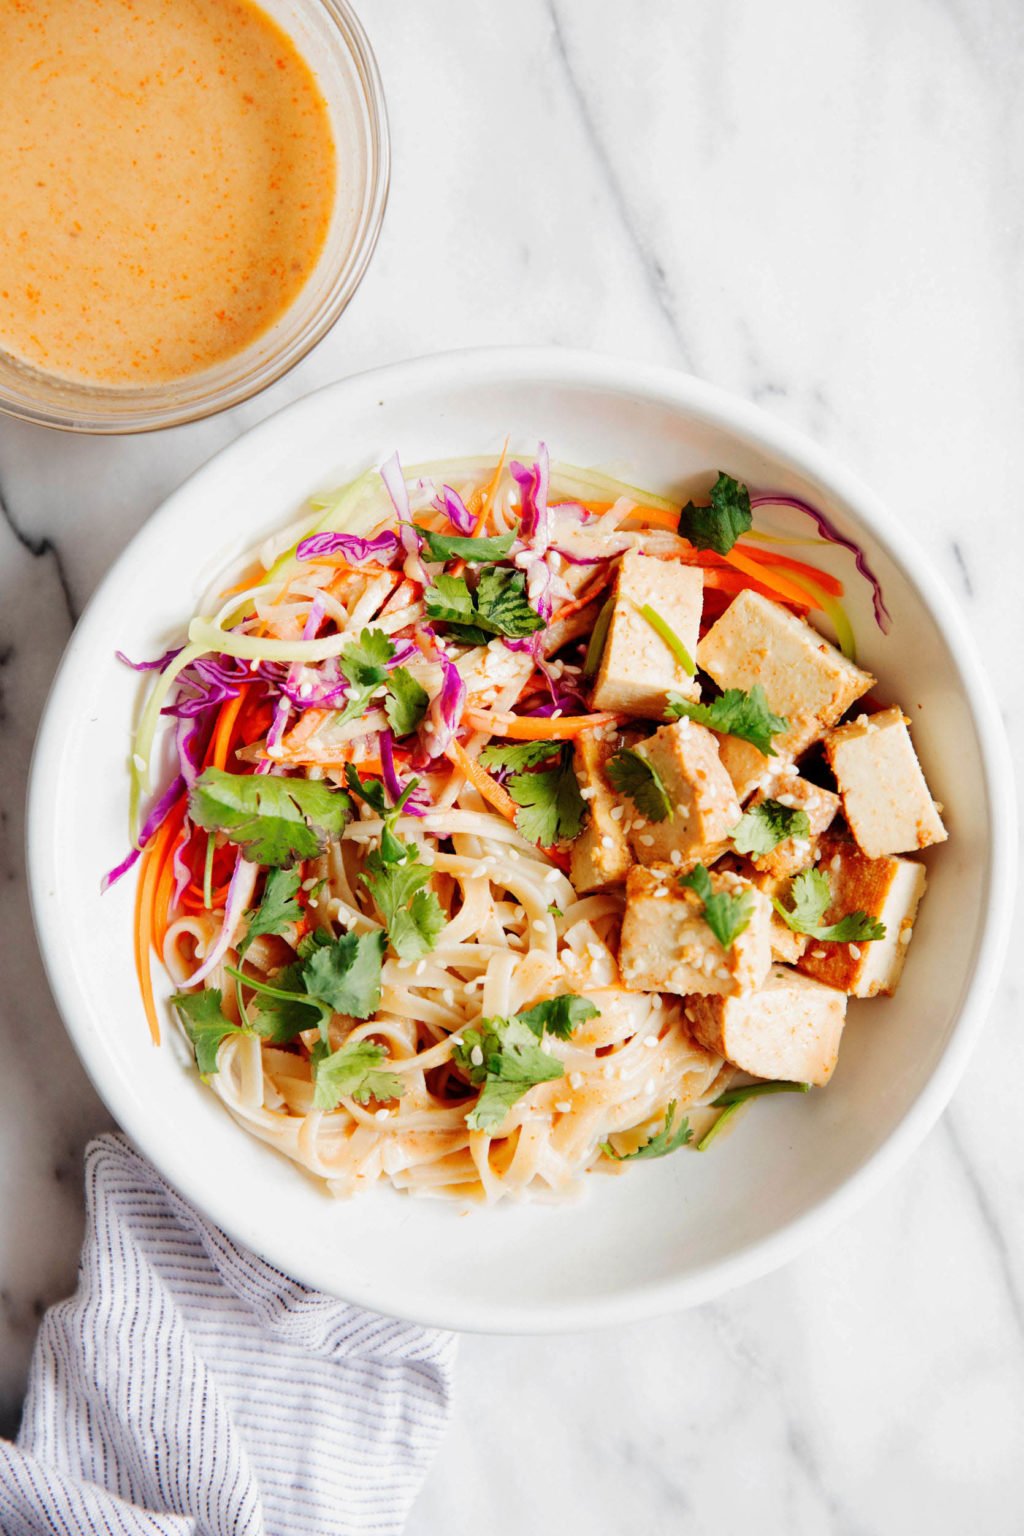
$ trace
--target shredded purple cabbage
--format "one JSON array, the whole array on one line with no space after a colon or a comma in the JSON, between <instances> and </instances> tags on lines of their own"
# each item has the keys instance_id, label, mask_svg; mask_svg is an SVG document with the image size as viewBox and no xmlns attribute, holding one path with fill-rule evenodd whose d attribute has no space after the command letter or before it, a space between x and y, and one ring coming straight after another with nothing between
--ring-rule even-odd
<instances>
[{"instance_id":1,"label":"shredded purple cabbage","mask_svg":"<svg viewBox=\"0 0 1024 1536\"><path fill-rule=\"evenodd\" d=\"M870 565L862 548L855 542L842 535L827 516L808 502L792 495L765 493L751 497L751 509L771 504L789 507L805 514L813 520L823 538L844 548L854 555L857 570L871 586L875 621L881 631L888 635L892 621L885 603L881 584Z\"/></svg>"},{"instance_id":2,"label":"shredded purple cabbage","mask_svg":"<svg viewBox=\"0 0 1024 1536\"><path fill-rule=\"evenodd\" d=\"M610 553L589 557L580 555L559 546L552 546L556 553L572 565L583 566L593 566L602 564L613 557Z\"/></svg>"},{"instance_id":3,"label":"shredded purple cabbage","mask_svg":"<svg viewBox=\"0 0 1024 1536\"><path fill-rule=\"evenodd\" d=\"M152 807L144 822L139 835L138 846L132 849L124 859L104 876L101 882L101 891L105 892L115 884L132 868L139 858L142 850L161 824L184 789L186 783L179 773Z\"/></svg>"},{"instance_id":4,"label":"shredded purple cabbage","mask_svg":"<svg viewBox=\"0 0 1024 1536\"><path fill-rule=\"evenodd\" d=\"M457 533L463 536L472 536L477 520L466 507L461 497L450 487L444 486L440 495L436 498L435 503L439 511L445 512Z\"/></svg>"},{"instance_id":5,"label":"shredded purple cabbage","mask_svg":"<svg viewBox=\"0 0 1024 1536\"><path fill-rule=\"evenodd\" d=\"M420 557L422 542L421 536L413 524L407 489L397 450L380 468L379 472L393 504L399 523L399 539L407 558L406 569L411 561L417 579L426 587L430 585L430 580Z\"/></svg>"},{"instance_id":6,"label":"shredded purple cabbage","mask_svg":"<svg viewBox=\"0 0 1024 1536\"><path fill-rule=\"evenodd\" d=\"M370 539L354 534L338 532L326 532L312 535L298 544L295 556L302 561L340 554L352 564L358 564L371 560L389 564L398 553L400 546L399 538L394 532L386 531Z\"/></svg>"},{"instance_id":7,"label":"shredded purple cabbage","mask_svg":"<svg viewBox=\"0 0 1024 1536\"><path fill-rule=\"evenodd\" d=\"M115 651L115 656L121 663L138 672L157 671L163 671L180 653L184 647L169 648L161 657L151 661L139 662L133 662L120 650Z\"/></svg>"},{"instance_id":8,"label":"shredded purple cabbage","mask_svg":"<svg viewBox=\"0 0 1024 1536\"><path fill-rule=\"evenodd\" d=\"M392 804L397 803L403 792L404 786L397 772L394 760L394 738L390 729L386 729L378 734L383 780ZM426 814L429 806L423 790L418 786L409 797L403 808L404 813L419 817Z\"/></svg>"},{"instance_id":9,"label":"shredded purple cabbage","mask_svg":"<svg viewBox=\"0 0 1024 1536\"><path fill-rule=\"evenodd\" d=\"M443 675L442 689L433 702L436 707L435 722L436 729L431 741L431 751L434 757L442 756L458 730L466 698L466 687L455 665L442 650L438 652Z\"/></svg>"},{"instance_id":10,"label":"shredded purple cabbage","mask_svg":"<svg viewBox=\"0 0 1024 1536\"><path fill-rule=\"evenodd\" d=\"M544 443L539 443L536 463L528 470L520 461L511 461L510 472L520 487L522 495L522 508L520 522L520 535L524 541L534 541L542 548L546 548L549 538L549 524L547 500L549 484L549 460L548 451Z\"/></svg>"}]
</instances>

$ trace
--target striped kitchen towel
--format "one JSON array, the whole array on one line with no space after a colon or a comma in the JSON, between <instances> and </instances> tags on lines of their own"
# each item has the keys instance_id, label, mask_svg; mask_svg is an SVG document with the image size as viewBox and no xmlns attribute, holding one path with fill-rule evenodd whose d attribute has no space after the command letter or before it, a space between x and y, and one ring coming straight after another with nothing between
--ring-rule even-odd
<instances>
[{"instance_id":1,"label":"striped kitchen towel","mask_svg":"<svg viewBox=\"0 0 1024 1536\"><path fill-rule=\"evenodd\" d=\"M0 1529L4 1536L144 1536L343 1536L398 1533L448 1422L455 1347L454 1336L373 1315L301 1285L237 1246L195 1212L124 1139L109 1134L91 1143L86 1156L87 1227L77 1293L45 1314L34 1356L24 1417L16 1445L0 1441Z\"/></svg>"}]
</instances>

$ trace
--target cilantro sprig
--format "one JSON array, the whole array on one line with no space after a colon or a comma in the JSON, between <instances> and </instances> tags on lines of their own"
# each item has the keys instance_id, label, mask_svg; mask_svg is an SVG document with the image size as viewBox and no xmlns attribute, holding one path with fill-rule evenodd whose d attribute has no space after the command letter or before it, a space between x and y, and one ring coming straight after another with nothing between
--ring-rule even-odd
<instances>
[{"instance_id":1,"label":"cilantro sprig","mask_svg":"<svg viewBox=\"0 0 1024 1536\"><path fill-rule=\"evenodd\" d=\"M514 533L488 537L453 536L439 534L424 528L418 531L426 545L429 560L443 562L460 559L467 563L483 564L499 561L507 557L515 539Z\"/></svg>"},{"instance_id":2,"label":"cilantro sprig","mask_svg":"<svg viewBox=\"0 0 1024 1536\"><path fill-rule=\"evenodd\" d=\"M565 743L555 740L516 743L498 746L490 745L481 750L479 760L482 766L514 772L535 766L562 752Z\"/></svg>"},{"instance_id":3,"label":"cilantro sprig","mask_svg":"<svg viewBox=\"0 0 1024 1536\"><path fill-rule=\"evenodd\" d=\"M658 771L645 755L633 748L623 748L607 762L605 774L614 787L631 798L639 811L648 821L657 822L674 817L674 807Z\"/></svg>"},{"instance_id":4,"label":"cilantro sprig","mask_svg":"<svg viewBox=\"0 0 1024 1536\"><path fill-rule=\"evenodd\" d=\"M334 1109L343 1097L349 1097L364 1106L372 1099L382 1102L403 1097L404 1085L399 1075L381 1070L381 1065L388 1057L383 1047L371 1041L346 1041L338 1050L331 1052L321 1041L312 1052L314 1089L313 1102L316 1109L329 1110Z\"/></svg>"},{"instance_id":5,"label":"cilantro sprig","mask_svg":"<svg viewBox=\"0 0 1024 1536\"><path fill-rule=\"evenodd\" d=\"M541 1047L545 1032L565 1041L576 1026L599 1013L594 1005L574 994L562 994L510 1018L484 1018L476 1028L461 1031L461 1038L453 1053L453 1061L464 1072L472 1086L483 1089L465 1121L471 1129L493 1131L502 1123L510 1107L534 1085L564 1077L564 1064Z\"/></svg>"},{"instance_id":6,"label":"cilantro sprig","mask_svg":"<svg viewBox=\"0 0 1024 1536\"><path fill-rule=\"evenodd\" d=\"M362 779L353 764L347 764L346 780L353 794L365 801L383 820L380 847L367 853L360 878L369 890L384 920L390 942L400 960L418 959L432 950L447 921L435 893L426 888L431 877L429 867L421 862L419 848L398 838L392 829L419 780L411 779L394 804L388 805L385 787L379 779Z\"/></svg>"},{"instance_id":7,"label":"cilantro sprig","mask_svg":"<svg viewBox=\"0 0 1024 1536\"><path fill-rule=\"evenodd\" d=\"M774 714L770 709L762 685L755 683L750 690L728 689L709 704L694 703L671 691L667 698L667 713L674 718L687 717L721 734L730 735L746 740L765 756L776 756L771 738L789 728L789 719Z\"/></svg>"},{"instance_id":8,"label":"cilantro sprig","mask_svg":"<svg viewBox=\"0 0 1024 1536\"><path fill-rule=\"evenodd\" d=\"M248 914L248 923L245 935L237 947L238 957L242 958L254 940L262 935L281 935L289 925L302 919L303 911L297 899L300 880L299 870L276 868L268 870L262 899L258 908Z\"/></svg>"},{"instance_id":9,"label":"cilantro sprig","mask_svg":"<svg viewBox=\"0 0 1024 1536\"><path fill-rule=\"evenodd\" d=\"M678 527L679 533L698 549L711 549L721 555L728 554L739 537L751 529L753 520L749 493L746 486L721 470L710 493L709 505L699 506L690 501L681 509Z\"/></svg>"},{"instance_id":10,"label":"cilantro sprig","mask_svg":"<svg viewBox=\"0 0 1024 1536\"><path fill-rule=\"evenodd\" d=\"M429 695L404 667L388 668L397 651L387 635L379 629L364 628L358 641L347 646L338 657L339 665L350 686L345 703L335 722L339 725L362 717L377 691L383 687L386 691L384 707L389 723L396 736L404 736L417 728L424 716L429 703Z\"/></svg>"},{"instance_id":11,"label":"cilantro sprig","mask_svg":"<svg viewBox=\"0 0 1024 1536\"><path fill-rule=\"evenodd\" d=\"M189 813L193 823L210 831L222 831L229 841L239 847L246 860L266 866L286 867L321 854L328 840L339 837L352 807L348 795L317 781L276 776L235 774L210 766L197 779L189 794Z\"/></svg>"},{"instance_id":12,"label":"cilantro sprig","mask_svg":"<svg viewBox=\"0 0 1024 1536\"><path fill-rule=\"evenodd\" d=\"M797 875L791 885L792 908L787 909L777 897L772 898L775 910L791 930L824 942L856 943L884 939L886 932L885 924L859 909L830 924L823 924L822 919L833 901L830 880L820 869L810 868Z\"/></svg>"},{"instance_id":13,"label":"cilantro sprig","mask_svg":"<svg viewBox=\"0 0 1024 1536\"><path fill-rule=\"evenodd\" d=\"M599 1144L605 1156L620 1161L658 1158L669 1154L690 1143L694 1137L687 1118L683 1116L674 1130L673 1123L677 1107L676 1101L672 1101L667 1108L663 1126L644 1143L631 1152L619 1154L608 1140Z\"/></svg>"},{"instance_id":14,"label":"cilantro sprig","mask_svg":"<svg viewBox=\"0 0 1024 1536\"><path fill-rule=\"evenodd\" d=\"M240 1029L226 1018L222 1010L222 994L219 988L210 988L191 993L177 992L170 1000L179 1014L188 1037L193 1047L199 1072L206 1078L218 1071L217 1058L221 1042L231 1034L241 1033Z\"/></svg>"},{"instance_id":15,"label":"cilantro sprig","mask_svg":"<svg viewBox=\"0 0 1024 1536\"><path fill-rule=\"evenodd\" d=\"M802 809L785 806L777 800L767 798L745 812L730 834L737 851L757 858L768 854L782 842L795 837L810 837L810 822L807 813Z\"/></svg>"},{"instance_id":16,"label":"cilantro sprig","mask_svg":"<svg viewBox=\"0 0 1024 1536\"><path fill-rule=\"evenodd\" d=\"M320 932L309 936L300 945L300 959L281 970L272 981L264 981L229 965L224 968L255 994L258 1013L253 1024L254 1032L277 1043L285 1043L307 1028L318 1027L324 1039L330 1018L336 1013L364 1020L376 1012L380 1004L382 960L386 943L385 935L379 930L365 934L346 933L334 939Z\"/></svg>"},{"instance_id":17,"label":"cilantro sprig","mask_svg":"<svg viewBox=\"0 0 1024 1536\"><path fill-rule=\"evenodd\" d=\"M573 765L572 747L567 745L561 749L557 767L545 770L513 773L507 781L506 789L519 808L516 815L516 827L524 837L545 847L574 838L578 835L586 807L580 791Z\"/></svg>"},{"instance_id":18,"label":"cilantro sprig","mask_svg":"<svg viewBox=\"0 0 1024 1536\"><path fill-rule=\"evenodd\" d=\"M441 574L423 594L428 620L444 624L455 638L472 645L485 644L492 636L523 637L544 628L544 621L527 600L525 573L491 565L481 573L475 591L471 591L464 578Z\"/></svg>"},{"instance_id":19,"label":"cilantro sprig","mask_svg":"<svg viewBox=\"0 0 1024 1536\"><path fill-rule=\"evenodd\" d=\"M728 950L749 925L754 913L755 899L753 891L747 890L736 893L726 891L714 892L708 871L702 863L698 863L694 870L678 879L680 886L692 890L701 901L703 919L723 949Z\"/></svg>"},{"instance_id":20,"label":"cilantro sprig","mask_svg":"<svg viewBox=\"0 0 1024 1536\"><path fill-rule=\"evenodd\" d=\"M424 718L430 701L428 693L412 676L405 667L398 666L391 671L388 678L388 695L384 703L385 714L395 737L402 737L416 730Z\"/></svg>"}]
</instances>

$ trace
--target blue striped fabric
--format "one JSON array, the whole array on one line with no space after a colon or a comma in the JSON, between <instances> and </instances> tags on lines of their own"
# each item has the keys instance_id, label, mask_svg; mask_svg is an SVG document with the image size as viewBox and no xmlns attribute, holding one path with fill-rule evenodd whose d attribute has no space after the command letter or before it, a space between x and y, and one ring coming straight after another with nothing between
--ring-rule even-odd
<instances>
[{"instance_id":1,"label":"blue striped fabric","mask_svg":"<svg viewBox=\"0 0 1024 1536\"><path fill-rule=\"evenodd\" d=\"M92 1143L86 1155L87 1230L76 1295L46 1313L36 1348L18 1444L0 1441L0 1529L4 1536L308 1536L387 1536L400 1530L449 1418L455 1336L379 1317L304 1287L239 1247L194 1212L121 1137L105 1136Z\"/></svg>"}]
</instances>

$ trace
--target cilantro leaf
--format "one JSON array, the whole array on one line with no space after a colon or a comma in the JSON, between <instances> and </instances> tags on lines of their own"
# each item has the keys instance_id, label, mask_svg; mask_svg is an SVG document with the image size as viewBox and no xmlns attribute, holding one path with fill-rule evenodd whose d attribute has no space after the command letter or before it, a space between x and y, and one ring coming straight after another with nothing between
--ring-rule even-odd
<instances>
[{"instance_id":1,"label":"cilantro leaf","mask_svg":"<svg viewBox=\"0 0 1024 1536\"><path fill-rule=\"evenodd\" d=\"M317 1025L323 1017L323 1008L306 994L302 962L293 962L274 975L270 983L257 985L256 980L233 968L227 968L242 984L255 990L255 1013L249 1013L253 1033L272 1044L289 1044L300 1033Z\"/></svg>"},{"instance_id":2,"label":"cilantro leaf","mask_svg":"<svg viewBox=\"0 0 1024 1536\"><path fill-rule=\"evenodd\" d=\"M429 704L429 695L404 667L398 666L389 675L388 684L389 693L384 705L386 716L394 734L399 737L407 735L416 729L423 719Z\"/></svg>"},{"instance_id":3,"label":"cilantro leaf","mask_svg":"<svg viewBox=\"0 0 1024 1536\"><path fill-rule=\"evenodd\" d=\"M782 842L792 837L810 837L810 823L807 813L800 809L788 807L777 800L768 798L747 810L729 834L738 852L756 857L768 854Z\"/></svg>"},{"instance_id":4,"label":"cilantro leaf","mask_svg":"<svg viewBox=\"0 0 1024 1536\"><path fill-rule=\"evenodd\" d=\"M482 1019L479 1028L461 1031L461 1042L453 1052L453 1060L467 1075L471 1084L483 1089L476 1103L466 1116L466 1123L472 1129L492 1131L501 1125L510 1107L534 1085L564 1076L564 1065L540 1047L531 1028L520 1019Z\"/></svg>"},{"instance_id":5,"label":"cilantro leaf","mask_svg":"<svg viewBox=\"0 0 1024 1536\"><path fill-rule=\"evenodd\" d=\"M792 910L787 910L776 896L772 898L775 910L792 931L826 942L862 942L885 938L886 929L884 924L861 910L850 913L834 923L824 926L821 921L832 902L831 886L827 876L820 869L810 868L795 876L791 886Z\"/></svg>"},{"instance_id":6,"label":"cilantro leaf","mask_svg":"<svg viewBox=\"0 0 1024 1536\"><path fill-rule=\"evenodd\" d=\"M351 791L361 799L382 818L387 816L389 810L384 783L379 779L362 779L353 763L345 763L346 781Z\"/></svg>"},{"instance_id":7,"label":"cilantro leaf","mask_svg":"<svg viewBox=\"0 0 1024 1536\"><path fill-rule=\"evenodd\" d=\"M526 577L524 572L494 567L482 571L476 593L476 602L481 617L478 622L492 627L496 633L511 637L521 637L544 628L544 621L530 604L526 596Z\"/></svg>"},{"instance_id":8,"label":"cilantro leaf","mask_svg":"<svg viewBox=\"0 0 1024 1536\"><path fill-rule=\"evenodd\" d=\"M199 1072L205 1077L218 1072L217 1058L220 1044L228 1035L241 1033L238 1027L230 1022L222 1013L222 994L220 989L210 988L195 992L178 992L169 999L177 1010L194 1051Z\"/></svg>"},{"instance_id":9,"label":"cilantro leaf","mask_svg":"<svg viewBox=\"0 0 1024 1536\"><path fill-rule=\"evenodd\" d=\"M439 574L433 587L425 589L424 600L428 619L448 625L456 637L468 644L483 644L492 636L522 637L543 628L544 621L528 602L525 589L526 581L524 572L491 566L483 571L475 593L471 593L464 578Z\"/></svg>"},{"instance_id":10,"label":"cilantro leaf","mask_svg":"<svg viewBox=\"0 0 1024 1536\"><path fill-rule=\"evenodd\" d=\"M268 871L262 901L256 910L248 914L248 926L245 936L236 948L239 958L243 956L255 938L264 935L279 935L289 924L302 920L303 911L296 898L300 882L299 871L276 868Z\"/></svg>"},{"instance_id":11,"label":"cilantro leaf","mask_svg":"<svg viewBox=\"0 0 1024 1536\"><path fill-rule=\"evenodd\" d=\"M366 855L366 868L359 876L369 889L383 917L391 944L399 958L404 960L417 959L432 951L447 920L434 893L426 889L431 873L429 867L420 863L419 849L395 839L395 847L401 851L400 859L388 858L383 848Z\"/></svg>"},{"instance_id":12,"label":"cilantro leaf","mask_svg":"<svg viewBox=\"0 0 1024 1536\"><path fill-rule=\"evenodd\" d=\"M341 652L338 659L339 665L350 685L345 704L335 723L339 725L362 716L376 690L389 682L387 663L395 654L395 647L383 631L364 627L358 642L353 642Z\"/></svg>"},{"instance_id":13,"label":"cilantro leaf","mask_svg":"<svg viewBox=\"0 0 1024 1536\"><path fill-rule=\"evenodd\" d=\"M386 938L383 933L376 931L366 934L345 933L327 945L318 946L304 963L302 974L307 993L313 1000L325 1004L328 1010L361 1019L369 1018L379 1007L381 988L381 970Z\"/></svg>"},{"instance_id":14,"label":"cilantro leaf","mask_svg":"<svg viewBox=\"0 0 1024 1536\"><path fill-rule=\"evenodd\" d=\"M468 563L490 563L506 558L516 537L514 533L490 537L451 536L438 534L424 528L419 530L428 550L430 559L434 561L444 561L460 559Z\"/></svg>"},{"instance_id":15,"label":"cilantro leaf","mask_svg":"<svg viewBox=\"0 0 1024 1536\"><path fill-rule=\"evenodd\" d=\"M546 1031L559 1039L568 1040L576 1026L598 1016L600 1012L592 1002L575 994L568 993L559 995L539 1003L530 1009L519 1013L515 1017L529 1028L540 1040Z\"/></svg>"},{"instance_id":16,"label":"cilantro leaf","mask_svg":"<svg viewBox=\"0 0 1024 1536\"><path fill-rule=\"evenodd\" d=\"M667 713L677 718L685 716L717 732L747 740L765 756L776 756L771 737L788 729L789 720L771 713L762 685L755 683L750 690L728 689L709 705L694 703L673 692L668 693Z\"/></svg>"},{"instance_id":17,"label":"cilantro leaf","mask_svg":"<svg viewBox=\"0 0 1024 1536\"><path fill-rule=\"evenodd\" d=\"M347 795L318 781L272 776L233 774L210 766L198 777L189 794L189 814L194 823L208 830L220 830L241 849L244 859L263 865L288 868L296 862L320 855L329 839L339 837L352 806Z\"/></svg>"},{"instance_id":18,"label":"cilantro leaf","mask_svg":"<svg viewBox=\"0 0 1024 1536\"><path fill-rule=\"evenodd\" d=\"M752 513L749 492L745 486L721 470L710 494L710 505L697 507L691 500L681 510L678 527L679 533L698 549L711 549L721 555L727 555L738 538L752 527Z\"/></svg>"},{"instance_id":19,"label":"cilantro leaf","mask_svg":"<svg viewBox=\"0 0 1024 1536\"><path fill-rule=\"evenodd\" d=\"M657 822L673 818L674 808L658 771L641 752L630 748L624 748L614 755L606 764L606 775L614 787L631 798L639 811L648 821Z\"/></svg>"},{"instance_id":20,"label":"cilantro leaf","mask_svg":"<svg viewBox=\"0 0 1024 1536\"><path fill-rule=\"evenodd\" d=\"M605 1156L621 1161L658 1158L669 1154L692 1141L693 1134L685 1115L673 1132L672 1124L677 1106L676 1101L672 1101L667 1108L663 1127L632 1152L619 1154L608 1141L601 1143L601 1149Z\"/></svg>"},{"instance_id":21,"label":"cilantro leaf","mask_svg":"<svg viewBox=\"0 0 1024 1536\"><path fill-rule=\"evenodd\" d=\"M535 766L541 762L546 761L563 750L563 743L556 740L532 741L499 746L489 745L480 753L479 760L482 766L517 771Z\"/></svg>"},{"instance_id":22,"label":"cilantro leaf","mask_svg":"<svg viewBox=\"0 0 1024 1536\"><path fill-rule=\"evenodd\" d=\"M313 1051L314 1108L325 1110L334 1109L343 1097L351 1097L364 1106L371 1099L385 1101L402 1097L405 1088L397 1075L379 1070L381 1064L387 1057L383 1047L371 1041L347 1042L332 1054L321 1042Z\"/></svg>"},{"instance_id":23,"label":"cilantro leaf","mask_svg":"<svg viewBox=\"0 0 1024 1536\"><path fill-rule=\"evenodd\" d=\"M580 792L569 750L563 750L558 768L536 772L522 772L514 774L507 780L507 791L520 809L516 812L516 827L525 838L546 847L578 835L586 806Z\"/></svg>"},{"instance_id":24,"label":"cilantro leaf","mask_svg":"<svg viewBox=\"0 0 1024 1536\"><path fill-rule=\"evenodd\" d=\"M689 875L679 877L679 885L694 891L703 904L703 918L723 949L728 950L743 931L748 927L754 912L754 893L749 889L736 894L729 892L714 892L708 872L703 863L699 863Z\"/></svg>"}]
</instances>

